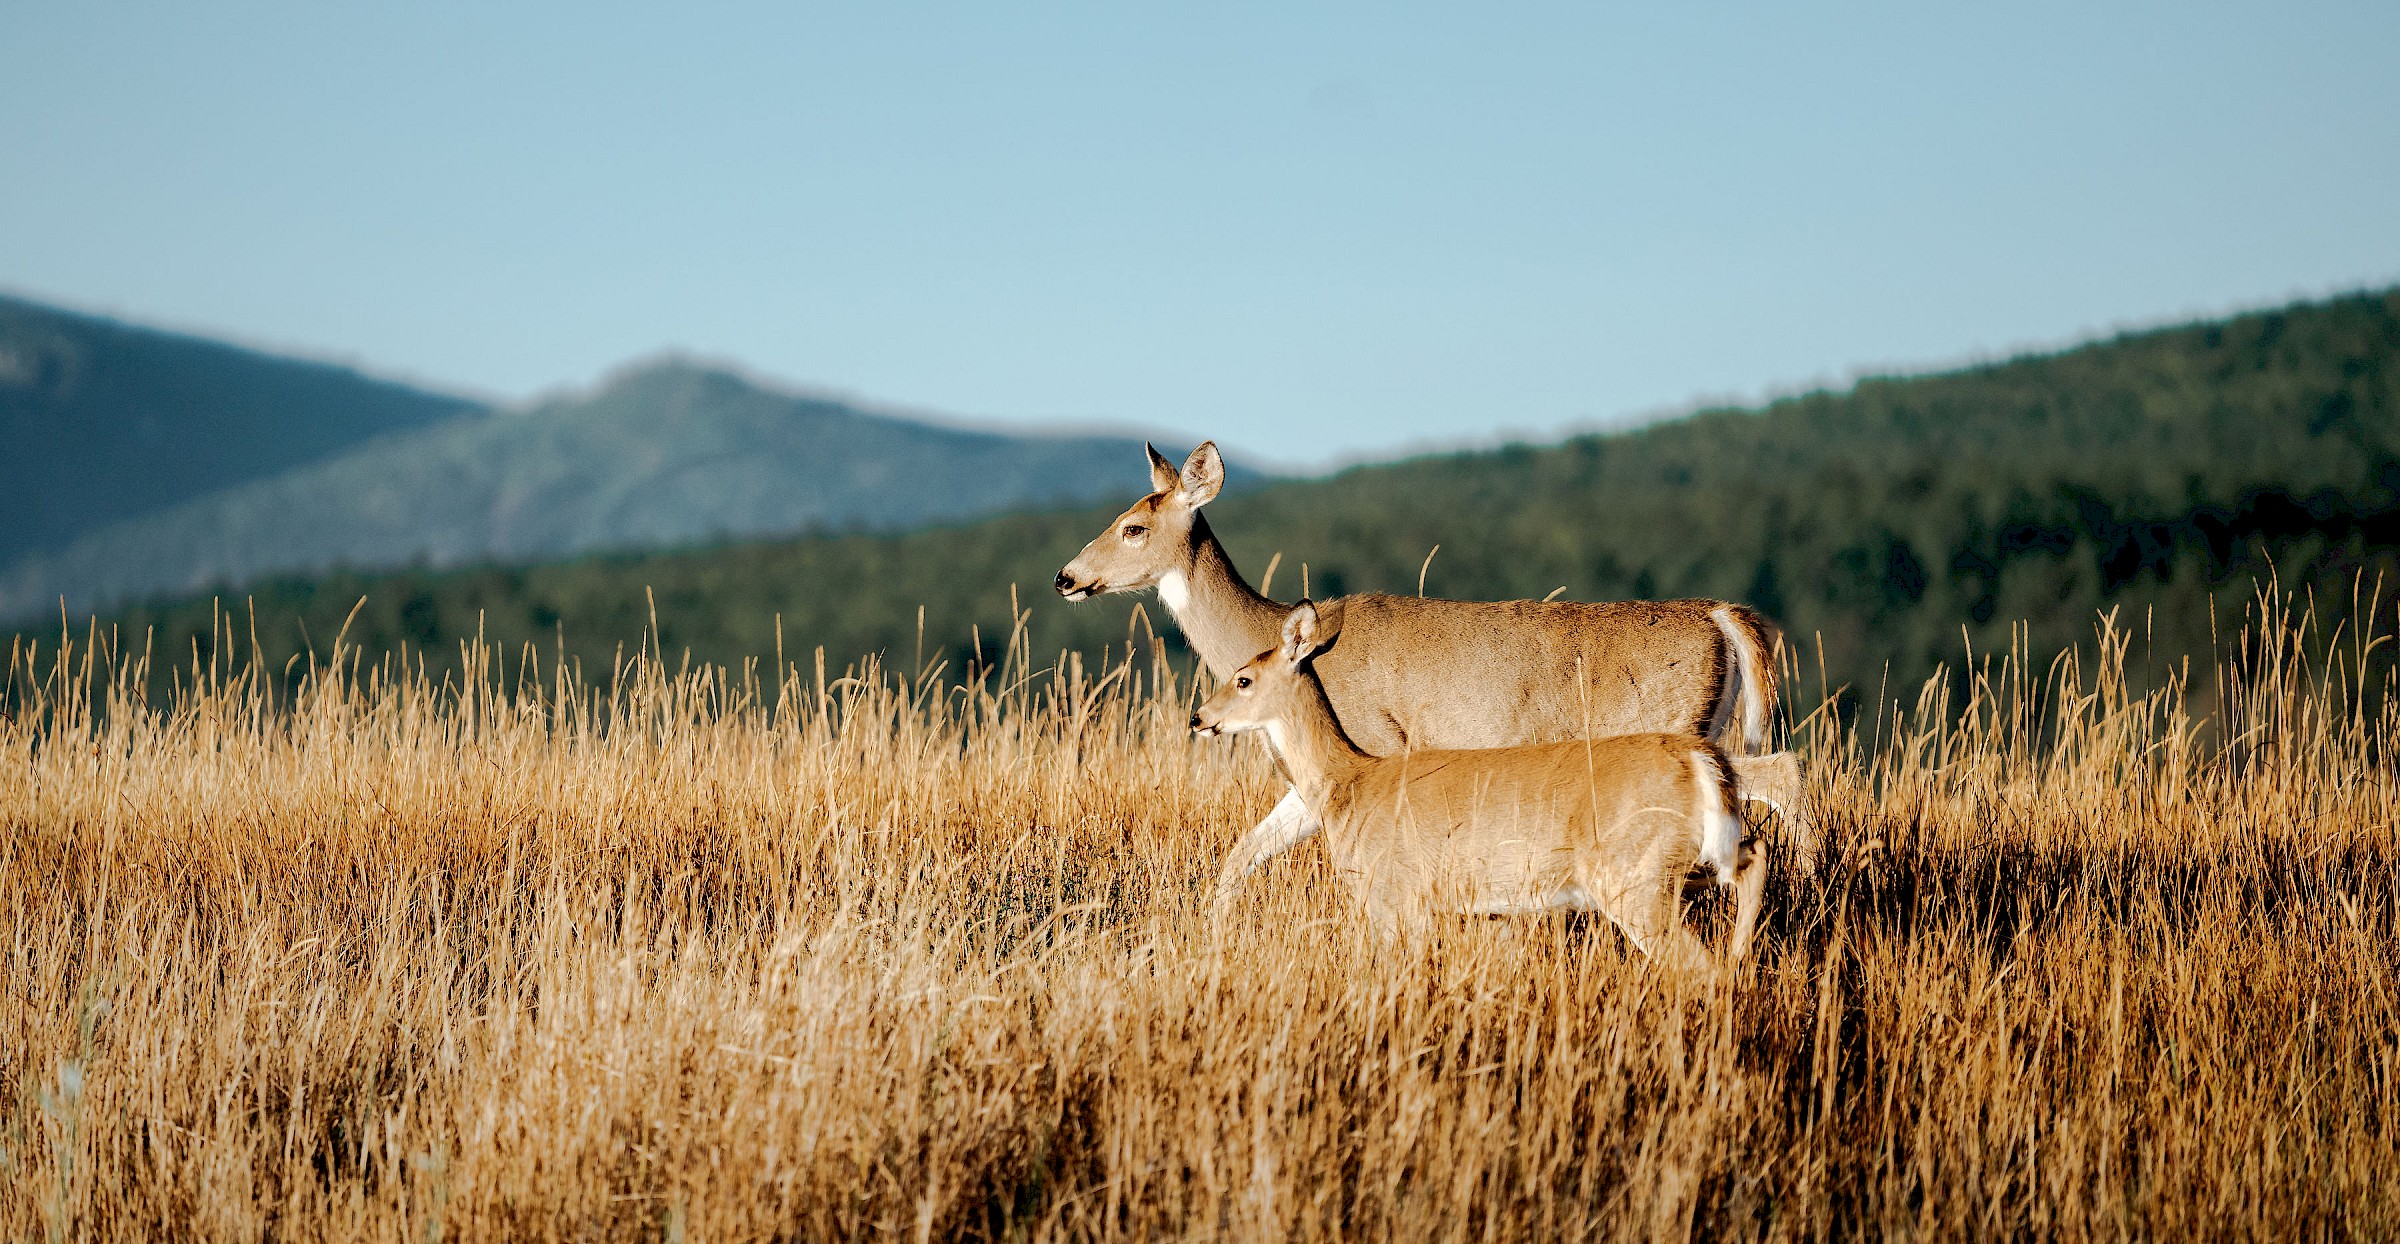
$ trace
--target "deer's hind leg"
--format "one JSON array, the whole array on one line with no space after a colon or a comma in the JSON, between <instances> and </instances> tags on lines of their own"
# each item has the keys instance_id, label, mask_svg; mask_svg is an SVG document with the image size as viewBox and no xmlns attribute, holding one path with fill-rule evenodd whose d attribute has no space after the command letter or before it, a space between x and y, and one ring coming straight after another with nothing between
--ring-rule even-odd
<instances>
[{"instance_id":1,"label":"deer's hind leg","mask_svg":"<svg viewBox=\"0 0 2400 1244\"><path fill-rule=\"evenodd\" d=\"M1680 880L1660 876L1646 877L1630 886L1609 884L1610 879L1588 875L1580 879L1585 891L1599 899L1598 907L1643 955L1652 961L1687 969L1708 967L1712 959L1704 942L1682 921L1680 911Z\"/></svg>"},{"instance_id":2,"label":"deer's hind leg","mask_svg":"<svg viewBox=\"0 0 2400 1244\"><path fill-rule=\"evenodd\" d=\"M1787 862L1804 876L1813 875L1822 851L1821 833L1808 805L1805 779L1796 753L1785 751L1759 756L1732 756L1727 758L1735 774L1741 802L1761 806L1775 815L1794 848Z\"/></svg>"},{"instance_id":3,"label":"deer's hind leg","mask_svg":"<svg viewBox=\"0 0 2400 1244\"><path fill-rule=\"evenodd\" d=\"M1727 943L1726 960L1737 963L1747 955L1763 905L1763 892L1767 871L1767 846L1762 842L1752 842L1744 848L1745 859L1733 882L1736 901L1735 922Z\"/></svg>"}]
</instances>

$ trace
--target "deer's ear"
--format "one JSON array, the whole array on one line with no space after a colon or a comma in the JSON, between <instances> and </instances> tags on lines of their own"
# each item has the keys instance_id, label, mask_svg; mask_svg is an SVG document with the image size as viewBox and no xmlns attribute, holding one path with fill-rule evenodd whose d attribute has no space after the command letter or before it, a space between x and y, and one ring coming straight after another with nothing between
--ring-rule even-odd
<instances>
[{"instance_id":1,"label":"deer's ear","mask_svg":"<svg viewBox=\"0 0 2400 1244\"><path fill-rule=\"evenodd\" d=\"M1341 630L1344 616L1344 604L1340 597L1315 605L1315 647L1318 652L1333 646Z\"/></svg>"},{"instance_id":2,"label":"deer's ear","mask_svg":"<svg viewBox=\"0 0 2400 1244\"><path fill-rule=\"evenodd\" d=\"M1312 602L1303 600L1290 611L1282 626L1279 652L1283 659L1295 665L1307 659L1322 648L1323 642L1320 632L1321 621L1319 613Z\"/></svg>"},{"instance_id":3,"label":"deer's ear","mask_svg":"<svg viewBox=\"0 0 2400 1244\"><path fill-rule=\"evenodd\" d=\"M1220 452L1210 440L1195 448L1182 467L1179 478L1180 499L1194 509L1205 505L1219 494L1224 482L1225 471Z\"/></svg>"},{"instance_id":4,"label":"deer's ear","mask_svg":"<svg viewBox=\"0 0 2400 1244\"><path fill-rule=\"evenodd\" d=\"M1163 493L1173 491L1179 487L1179 475L1176 467L1153 446L1145 441L1145 447L1154 493Z\"/></svg>"}]
</instances>

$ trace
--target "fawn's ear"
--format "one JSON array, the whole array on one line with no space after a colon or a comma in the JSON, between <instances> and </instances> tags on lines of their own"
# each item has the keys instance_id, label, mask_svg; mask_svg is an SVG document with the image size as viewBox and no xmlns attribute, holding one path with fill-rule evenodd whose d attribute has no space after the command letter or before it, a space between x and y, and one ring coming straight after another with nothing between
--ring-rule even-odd
<instances>
[{"instance_id":1,"label":"fawn's ear","mask_svg":"<svg viewBox=\"0 0 2400 1244\"><path fill-rule=\"evenodd\" d=\"M1279 653L1287 661L1296 665L1307 660L1329 644L1338 627L1338 611L1335 617L1335 627L1328 629L1323 616L1312 602L1303 600L1291 610L1283 623Z\"/></svg>"},{"instance_id":2,"label":"fawn's ear","mask_svg":"<svg viewBox=\"0 0 2400 1244\"><path fill-rule=\"evenodd\" d=\"M1175 466L1149 443L1144 442L1154 493L1164 493L1173 491L1179 487L1179 475Z\"/></svg>"},{"instance_id":3,"label":"fawn's ear","mask_svg":"<svg viewBox=\"0 0 2400 1244\"><path fill-rule=\"evenodd\" d=\"M1179 478L1180 499L1187 505L1197 509L1212 500L1220 493L1225 477L1224 465L1218 448L1211 442L1204 442L1194 449L1182 467Z\"/></svg>"},{"instance_id":4,"label":"fawn's ear","mask_svg":"<svg viewBox=\"0 0 2400 1244\"><path fill-rule=\"evenodd\" d=\"M1342 628L1344 616L1344 600L1338 597L1316 604L1316 648L1321 651L1334 645Z\"/></svg>"}]
</instances>

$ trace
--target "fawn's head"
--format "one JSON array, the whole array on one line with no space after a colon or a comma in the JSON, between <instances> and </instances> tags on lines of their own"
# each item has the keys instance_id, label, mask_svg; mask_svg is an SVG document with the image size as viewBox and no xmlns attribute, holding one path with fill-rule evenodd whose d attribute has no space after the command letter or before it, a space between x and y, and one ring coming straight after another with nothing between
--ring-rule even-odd
<instances>
[{"instance_id":1,"label":"fawn's head","mask_svg":"<svg viewBox=\"0 0 2400 1244\"><path fill-rule=\"evenodd\" d=\"M1340 628L1339 607L1322 612L1311 602L1303 599L1285 618L1278 644L1241 667L1206 700L1189 720L1192 728L1203 736L1240 733L1273 728L1290 719L1303 702L1300 697L1322 695L1314 686L1309 662L1335 640Z\"/></svg>"},{"instance_id":2,"label":"fawn's head","mask_svg":"<svg viewBox=\"0 0 2400 1244\"><path fill-rule=\"evenodd\" d=\"M1179 470L1155 449L1145 444L1154 491L1120 515L1057 574L1055 589L1071 602L1094 595L1153 587L1169 576L1184 573L1193 560L1199 509L1217 496L1226 476L1221 455L1212 441L1197 446Z\"/></svg>"}]
</instances>

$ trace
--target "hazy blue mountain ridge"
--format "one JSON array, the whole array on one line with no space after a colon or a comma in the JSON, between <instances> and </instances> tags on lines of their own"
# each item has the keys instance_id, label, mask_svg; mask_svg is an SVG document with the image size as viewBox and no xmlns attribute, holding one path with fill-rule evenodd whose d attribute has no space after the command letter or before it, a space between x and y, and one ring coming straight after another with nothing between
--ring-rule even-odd
<instances>
[{"instance_id":1,"label":"hazy blue mountain ridge","mask_svg":"<svg viewBox=\"0 0 2400 1244\"><path fill-rule=\"evenodd\" d=\"M78 611L137 598L242 584L266 575L358 568L552 560L590 551L652 549L815 531L892 530L1016 509L1080 501L1120 491L1126 464L1140 462L1140 440L1126 437L1001 435L870 413L839 401L780 392L719 369L673 359L624 372L594 391L547 400L523 409L378 437L339 455L87 533L60 551L0 566L0 618Z\"/></svg>"},{"instance_id":2,"label":"hazy blue mountain ridge","mask_svg":"<svg viewBox=\"0 0 2400 1244\"><path fill-rule=\"evenodd\" d=\"M378 435L475 417L483 407L467 398L427 392L330 364L293 359L0 296L0 566L29 553L56 550L97 527L159 511L200 495L330 457Z\"/></svg>"},{"instance_id":3,"label":"hazy blue mountain ridge","mask_svg":"<svg viewBox=\"0 0 2400 1244\"><path fill-rule=\"evenodd\" d=\"M2400 584L2400 288L2139 332L1940 374L1867 378L1850 387L1548 445L1430 456L1256 488L1212 505L1210 518L1238 565L1256 578L1281 553L1275 595L1417 590L1467 599L1715 596L1752 602L1785 625L1811 671L1872 700L1966 657L2019 647L2036 665L2092 639L2095 618L2108 609L2141 637L2136 669L2155 684L2192 654L2202 670L2231 638L2260 579L2312 594L2321 620L2393 632L2393 584ZM247 654L253 632L270 670L350 623L345 642L369 662L398 653L455 671L460 639L483 635L513 654L530 646L604 677L623 647L649 634L663 651L726 664L823 647L833 667L880 650L912 670L918 661L992 659L1020 615L1038 657L1179 637L1153 597L1118 596L1069 606L1049 591L1056 569L1148 485L1138 450L1095 473L1102 493L1087 509L1018 513L904 534L852 534L523 565L263 581L224 603L240 620L233 655ZM107 618L125 642L165 653L223 652L217 604L202 597ZM2384 592L2372 618L2350 594L2361 577ZM57 640L56 616L27 639Z\"/></svg>"}]
</instances>

